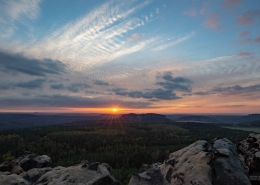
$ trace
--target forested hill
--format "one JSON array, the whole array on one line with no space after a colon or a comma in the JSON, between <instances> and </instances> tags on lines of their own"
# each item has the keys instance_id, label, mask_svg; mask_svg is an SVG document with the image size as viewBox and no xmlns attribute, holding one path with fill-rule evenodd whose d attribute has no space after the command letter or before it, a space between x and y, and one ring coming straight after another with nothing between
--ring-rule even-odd
<instances>
[{"instance_id":1,"label":"forested hill","mask_svg":"<svg viewBox=\"0 0 260 185\"><path fill-rule=\"evenodd\" d=\"M125 114L120 116L119 119L123 122L144 122L142 123L149 122L168 122L171 120L165 117L167 116L164 115L151 113L143 114L135 114L131 113L129 114Z\"/></svg>"},{"instance_id":2,"label":"forested hill","mask_svg":"<svg viewBox=\"0 0 260 185\"><path fill-rule=\"evenodd\" d=\"M103 122L119 122L123 123L140 122L144 123L151 122L169 122L170 120L164 115L150 113L146 114L122 114L124 115L116 114L27 114L19 113L21 114L15 113L0 113L0 130L6 130L24 128L37 127L53 125L59 124L68 125L75 124L73 125L89 124Z\"/></svg>"},{"instance_id":3,"label":"forested hill","mask_svg":"<svg viewBox=\"0 0 260 185\"><path fill-rule=\"evenodd\" d=\"M14 113L0 113L0 130L18 129L21 128L38 127L59 124L63 123L72 122L83 120L90 120L88 121L98 120L102 119L105 115L99 114L34 114Z\"/></svg>"}]
</instances>

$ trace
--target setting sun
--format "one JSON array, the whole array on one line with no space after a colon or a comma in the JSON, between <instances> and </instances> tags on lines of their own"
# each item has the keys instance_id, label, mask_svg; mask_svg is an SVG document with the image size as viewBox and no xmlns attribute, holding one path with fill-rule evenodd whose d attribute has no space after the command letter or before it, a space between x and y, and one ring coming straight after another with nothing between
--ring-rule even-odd
<instances>
[{"instance_id":1,"label":"setting sun","mask_svg":"<svg viewBox=\"0 0 260 185\"><path fill-rule=\"evenodd\" d=\"M113 112L117 112L117 108L113 108Z\"/></svg>"}]
</instances>

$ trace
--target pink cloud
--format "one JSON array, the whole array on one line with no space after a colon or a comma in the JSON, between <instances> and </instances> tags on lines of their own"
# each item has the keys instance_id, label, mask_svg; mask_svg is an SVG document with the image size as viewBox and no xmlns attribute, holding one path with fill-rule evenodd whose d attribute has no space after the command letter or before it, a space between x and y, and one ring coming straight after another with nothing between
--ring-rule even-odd
<instances>
[{"instance_id":1,"label":"pink cloud","mask_svg":"<svg viewBox=\"0 0 260 185\"><path fill-rule=\"evenodd\" d=\"M242 0L224 0L224 3L225 7L231 7L236 6L240 4L241 4Z\"/></svg>"},{"instance_id":2,"label":"pink cloud","mask_svg":"<svg viewBox=\"0 0 260 185\"><path fill-rule=\"evenodd\" d=\"M244 37L250 34L250 32L246 31L241 31L243 32L238 32L238 35L242 37Z\"/></svg>"},{"instance_id":3,"label":"pink cloud","mask_svg":"<svg viewBox=\"0 0 260 185\"><path fill-rule=\"evenodd\" d=\"M141 40L142 38L138 33L134 33L132 36L133 39L137 40Z\"/></svg>"},{"instance_id":4,"label":"pink cloud","mask_svg":"<svg viewBox=\"0 0 260 185\"><path fill-rule=\"evenodd\" d=\"M203 4L203 5L200 11L199 10L199 14L204 15L207 10L209 6L209 2L205 1Z\"/></svg>"},{"instance_id":5,"label":"pink cloud","mask_svg":"<svg viewBox=\"0 0 260 185\"><path fill-rule=\"evenodd\" d=\"M218 20L220 19L210 19L212 20L208 20L204 22L203 21L203 25L210 28L216 28L218 25L220 21Z\"/></svg>"},{"instance_id":6,"label":"pink cloud","mask_svg":"<svg viewBox=\"0 0 260 185\"><path fill-rule=\"evenodd\" d=\"M219 26L220 21L218 17L218 14L211 14L207 16L206 21L205 20L202 24L207 27L214 29L217 28L218 24Z\"/></svg>"},{"instance_id":7,"label":"pink cloud","mask_svg":"<svg viewBox=\"0 0 260 185\"><path fill-rule=\"evenodd\" d=\"M252 56L254 54L251 52L239 52L238 56L246 56L244 57L248 56Z\"/></svg>"},{"instance_id":8,"label":"pink cloud","mask_svg":"<svg viewBox=\"0 0 260 185\"><path fill-rule=\"evenodd\" d=\"M260 9L256 9L258 10L247 10L242 13L242 15L238 16L236 19L236 21L242 25L248 25L252 24L257 17L260 17Z\"/></svg>"},{"instance_id":9,"label":"pink cloud","mask_svg":"<svg viewBox=\"0 0 260 185\"><path fill-rule=\"evenodd\" d=\"M259 36L255 38L254 41L260 43L260 36Z\"/></svg>"},{"instance_id":10,"label":"pink cloud","mask_svg":"<svg viewBox=\"0 0 260 185\"><path fill-rule=\"evenodd\" d=\"M127 41L138 40L142 40L142 37L137 33L133 33L135 34L131 34L133 35L129 38L127 38Z\"/></svg>"},{"instance_id":11,"label":"pink cloud","mask_svg":"<svg viewBox=\"0 0 260 185\"><path fill-rule=\"evenodd\" d=\"M184 15L192 16L196 16L197 15L197 11L193 8L189 10L185 12L184 11Z\"/></svg>"},{"instance_id":12,"label":"pink cloud","mask_svg":"<svg viewBox=\"0 0 260 185\"><path fill-rule=\"evenodd\" d=\"M252 23L253 22L253 18L251 17L246 17L242 15L238 17L237 16L236 21L243 25L248 25Z\"/></svg>"},{"instance_id":13,"label":"pink cloud","mask_svg":"<svg viewBox=\"0 0 260 185\"><path fill-rule=\"evenodd\" d=\"M237 42L242 45L248 44L253 42L260 43L260 36L257 37L253 39L252 38L248 38L244 40Z\"/></svg>"},{"instance_id":14,"label":"pink cloud","mask_svg":"<svg viewBox=\"0 0 260 185\"><path fill-rule=\"evenodd\" d=\"M244 45L252 42L252 39L250 38L248 38L244 40L238 42L239 44Z\"/></svg>"}]
</instances>

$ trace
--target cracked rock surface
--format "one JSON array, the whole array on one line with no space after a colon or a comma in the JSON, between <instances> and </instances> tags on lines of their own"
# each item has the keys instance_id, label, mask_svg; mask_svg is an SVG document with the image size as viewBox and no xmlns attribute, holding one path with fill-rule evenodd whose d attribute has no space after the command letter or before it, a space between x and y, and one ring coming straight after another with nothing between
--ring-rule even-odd
<instances>
[{"instance_id":1,"label":"cracked rock surface","mask_svg":"<svg viewBox=\"0 0 260 185\"><path fill-rule=\"evenodd\" d=\"M210 145L206 140L200 140L178 151L169 154L169 159L165 160L163 164L145 165L135 174L131 178L129 185L228 185L250 185L251 183L237 154L235 145L229 140L225 138L215 138Z\"/></svg>"},{"instance_id":2,"label":"cracked rock surface","mask_svg":"<svg viewBox=\"0 0 260 185\"><path fill-rule=\"evenodd\" d=\"M51 166L51 158L45 155L39 156L36 154L26 154L16 159L11 162L5 162L0 165L0 185L116 185L121 184L109 173L109 165L105 163L101 163L97 162L89 164L87 161L84 161L80 164L73 166L67 167L67 168L59 166L54 168L48 167Z\"/></svg>"}]
</instances>

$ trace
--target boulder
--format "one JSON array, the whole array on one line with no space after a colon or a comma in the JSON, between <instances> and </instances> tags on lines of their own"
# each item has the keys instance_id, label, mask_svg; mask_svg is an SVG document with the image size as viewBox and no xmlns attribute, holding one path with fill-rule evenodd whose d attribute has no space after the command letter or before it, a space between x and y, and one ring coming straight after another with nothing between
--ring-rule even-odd
<instances>
[{"instance_id":1,"label":"boulder","mask_svg":"<svg viewBox=\"0 0 260 185\"><path fill-rule=\"evenodd\" d=\"M51 184L60 185L117 185L121 184L112 176L111 176L109 170L108 172L109 165L105 163L93 163L94 169L91 169L81 164L65 168L60 166L53 168L48 167L44 168L34 168L23 173L19 175L15 174L10 174L10 172L1 172L0 177L0 185L53 185Z\"/></svg>"},{"instance_id":2,"label":"boulder","mask_svg":"<svg viewBox=\"0 0 260 185\"><path fill-rule=\"evenodd\" d=\"M31 184L20 176L16 174L11 174L9 175L0 175L0 185L29 185Z\"/></svg>"},{"instance_id":3,"label":"boulder","mask_svg":"<svg viewBox=\"0 0 260 185\"><path fill-rule=\"evenodd\" d=\"M27 154L22 156L17 159L14 160L14 162L18 163L24 171L27 171L34 168L38 168L51 167L52 162L50 157L46 155L44 155L38 156L37 154L31 153L33 154Z\"/></svg>"},{"instance_id":4,"label":"boulder","mask_svg":"<svg viewBox=\"0 0 260 185\"><path fill-rule=\"evenodd\" d=\"M8 161L5 161L7 162L2 162L4 163L0 164L0 172L11 172L12 168L12 163Z\"/></svg>"},{"instance_id":5,"label":"boulder","mask_svg":"<svg viewBox=\"0 0 260 185\"><path fill-rule=\"evenodd\" d=\"M46 155L44 155L38 156L37 154L26 152L26 154L21 156L18 158L12 161L7 161L0 164L0 172L9 172L12 174L20 174L34 168L40 168L51 167L52 162L50 157Z\"/></svg>"},{"instance_id":6,"label":"boulder","mask_svg":"<svg viewBox=\"0 0 260 185\"><path fill-rule=\"evenodd\" d=\"M144 165L135 175L134 173L130 180L129 185L153 185L151 184L160 185L227 185L250 185L251 183L240 161L235 147L231 141L225 138L218 138L214 139L211 144L204 140L200 140L178 151L169 154L169 158L161 165L156 164L152 165Z\"/></svg>"},{"instance_id":7,"label":"boulder","mask_svg":"<svg viewBox=\"0 0 260 185\"><path fill-rule=\"evenodd\" d=\"M82 164L74 166L73 166L65 168L66 167L56 167L52 170L46 173L39 178L35 184L36 185L48 185L46 184L64 185L62 184L71 185L81 184L88 185L119 185L120 183L111 176L107 168L107 165L100 164L97 166L97 170L87 169L89 168L82 167ZM98 163L95 163L95 167L96 165Z\"/></svg>"},{"instance_id":8,"label":"boulder","mask_svg":"<svg viewBox=\"0 0 260 185\"><path fill-rule=\"evenodd\" d=\"M2 162L4 163L0 164L0 172L9 172L13 174L18 174L18 175L24 172L22 168L15 162L10 162L6 161L8 162Z\"/></svg>"},{"instance_id":9,"label":"boulder","mask_svg":"<svg viewBox=\"0 0 260 185\"><path fill-rule=\"evenodd\" d=\"M162 164L160 163L156 163L152 165L143 165L139 171L137 173L133 174L132 178L130 180L129 185L136 185L138 184L147 185L151 184L156 185L166 184L164 182L163 176L161 172Z\"/></svg>"},{"instance_id":10,"label":"boulder","mask_svg":"<svg viewBox=\"0 0 260 185\"><path fill-rule=\"evenodd\" d=\"M259 173L260 175L260 134L255 134L251 133L247 138L247 139L242 141L237 144L237 149L239 156L239 157L242 162L247 173L250 175L254 173Z\"/></svg>"},{"instance_id":11,"label":"boulder","mask_svg":"<svg viewBox=\"0 0 260 185\"><path fill-rule=\"evenodd\" d=\"M44 174L52 170L52 168L51 167L48 167L44 168L34 168L28 171L21 174L20 175L22 178L30 182L30 183L34 183L35 182Z\"/></svg>"}]
</instances>

